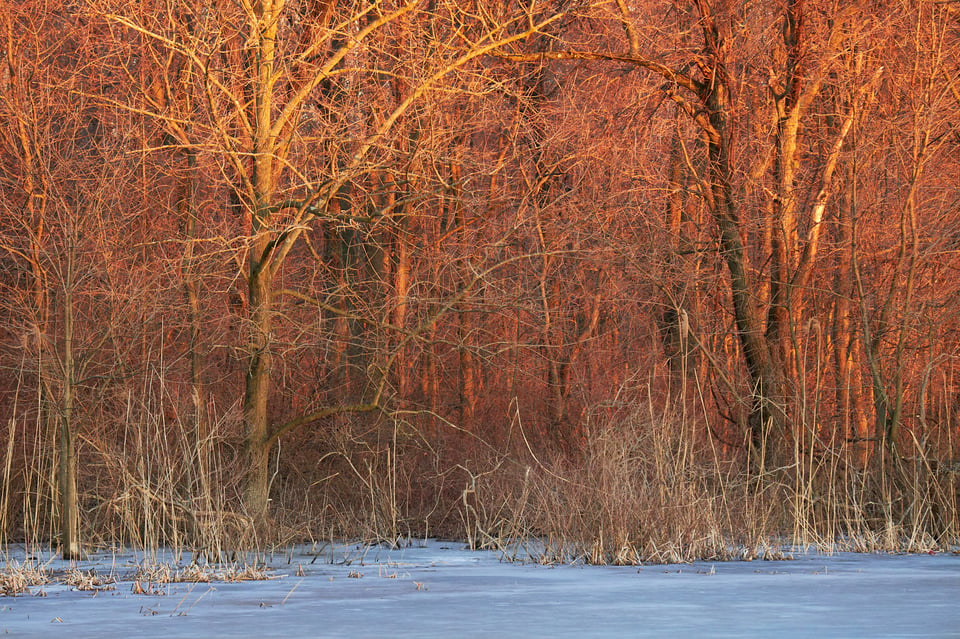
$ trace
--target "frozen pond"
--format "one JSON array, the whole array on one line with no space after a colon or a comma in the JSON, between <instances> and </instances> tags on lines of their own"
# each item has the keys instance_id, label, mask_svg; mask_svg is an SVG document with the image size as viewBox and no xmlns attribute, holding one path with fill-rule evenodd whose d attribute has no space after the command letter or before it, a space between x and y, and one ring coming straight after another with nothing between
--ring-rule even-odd
<instances>
[{"instance_id":1,"label":"frozen pond","mask_svg":"<svg viewBox=\"0 0 960 639\"><path fill-rule=\"evenodd\" d=\"M471 552L458 543L414 542L411 547L393 550L347 546L316 553L303 548L269 558L272 580L259 581L164 584L158 587L164 594L135 594L132 577L140 560L130 555L97 554L76 567L123 579L110 589L97 592L76 590L64 585L37 586L17 597L0 597L0 633L16 637L66 637L70 639L114 637L438 637L650 637L671 636L762 637L960 637L960 555L804 555L789 561L760 561L631 567L555 566L503 563L496 552ZM63 563L51 562L48 570L64 569Z\"/></svg>"}]
</instances>

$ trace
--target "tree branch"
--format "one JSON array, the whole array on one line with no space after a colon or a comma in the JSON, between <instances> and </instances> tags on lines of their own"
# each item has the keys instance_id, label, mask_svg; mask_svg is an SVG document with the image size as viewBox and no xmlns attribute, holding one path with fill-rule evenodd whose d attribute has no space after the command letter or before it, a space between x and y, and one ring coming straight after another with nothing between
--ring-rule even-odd
<instances>
[{"instance_id":1,"label":"tree branch","mask_svg":"<svg viewBox=\"0 0 960 639\"><path fill-rule=\"evenodd\" d=\"M493 53L497 58L518 62L542 62L546 60L595 60L621 62L644 68L654 72L671 82L698 94L704 87L703 83L692 78L687 75L668 66L645 57L628 54L619 54L607 52L599 52L568 50L519 54Z\"/></svg>"}]
</instances>

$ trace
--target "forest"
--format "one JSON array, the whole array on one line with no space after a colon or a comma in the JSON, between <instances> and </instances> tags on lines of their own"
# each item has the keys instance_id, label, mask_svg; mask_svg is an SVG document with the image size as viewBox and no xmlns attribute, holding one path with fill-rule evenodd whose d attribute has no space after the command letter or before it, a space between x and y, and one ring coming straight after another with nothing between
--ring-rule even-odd
<instances>
[{"instance_id":1,"label":"forest","mask_svg":"<svg viewBox=\"0 0 960 639\"><path fill-rule=\"evenodd\" d=\"M478 549L537 538L551 557L607 564L739 557L782 544L916 552L960 544L960 282L960 1L931 0L0 0L0 542L53 543L67 559L102 545L199 547L214 554L321 539L393 540L410 536L462 538Z\"/></svg>"}]
</instances>

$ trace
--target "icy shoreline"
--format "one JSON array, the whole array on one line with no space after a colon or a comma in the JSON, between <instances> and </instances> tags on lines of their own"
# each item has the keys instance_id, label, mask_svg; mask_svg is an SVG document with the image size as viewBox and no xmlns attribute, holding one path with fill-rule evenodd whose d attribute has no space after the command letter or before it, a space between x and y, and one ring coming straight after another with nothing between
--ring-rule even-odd
<instances>
[{"instance_id":1,"label":"icy shoreline","mask_svg":"<svg viewBox=\"0 0 960 639\"><path fill-rule=\"evenodd\" d=\"M461 544L430 541L396 549L343 546L314 552L305 547L267 557L270 580L156 584L152 594L137 594L134 576L144 561L143 555L99 553L73 566L52 560L45 565L50 572L77 569L120 579L97 590L79 590L58 583L32 587L31 594L0 598L0 633L18 637L66 636L72 639L121 636L188 638L193 637L655 637L659 636L760 637L956 637L960 632L960 555L796 554L791 561L743 561L636 567L590 566L546 566L504 563L497 552L464 550ZM27 560L9 553L7 561Z\"/></svg>"}]
</instances>

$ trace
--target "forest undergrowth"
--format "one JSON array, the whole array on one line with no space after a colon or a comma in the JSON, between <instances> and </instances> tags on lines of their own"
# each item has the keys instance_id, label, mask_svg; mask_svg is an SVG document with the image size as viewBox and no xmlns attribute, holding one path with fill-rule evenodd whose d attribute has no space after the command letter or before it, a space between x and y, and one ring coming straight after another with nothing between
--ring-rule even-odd
<instances>
[{"instance_id":1,"label":"forest undergrowth","mask_svg":"<svg viewBox=\"0 0 960 639\"><path fill-rule=\"evenodd\" d=\"M264 554L299 543L401 544L424 536L456 539L475 549L496 550L512 562L626 564L789 558L795 552L955 552L960 543L959 470L931 453L935 442L904 441L893 451L870 442L834 442L810 427L781 438L792 445L765 459L778 462L764 469L717 438L702 416L659 410L648 400L604 405L587 414L575 450L543 452L516 417L508 440L499 447L462 432L443 449L399 414L375 430L351 420L327 432L331 449L308 464L302 450L276 460L271 481L274 498L270 525L258 528L242 510L229 415L213 425L203 441L182 424L176 429L148 405L128 409L128 436L118 442L85 437L81 448L82 530L85 551L131 548L149 558L140 571L167 575L144 581L160 583L238 572L237 565L255 568ZM8 442L2 499L4 546L3 591L13 593L55 578L35 562L17 560L8 549L57 547L58 516L52 456L37 453L20 469L10 462L16 443ZM164 564L160 556L175 557L174 565ZM11 487L23 483L22 493L12 494Z\"/></svg>"}]
</instances>

